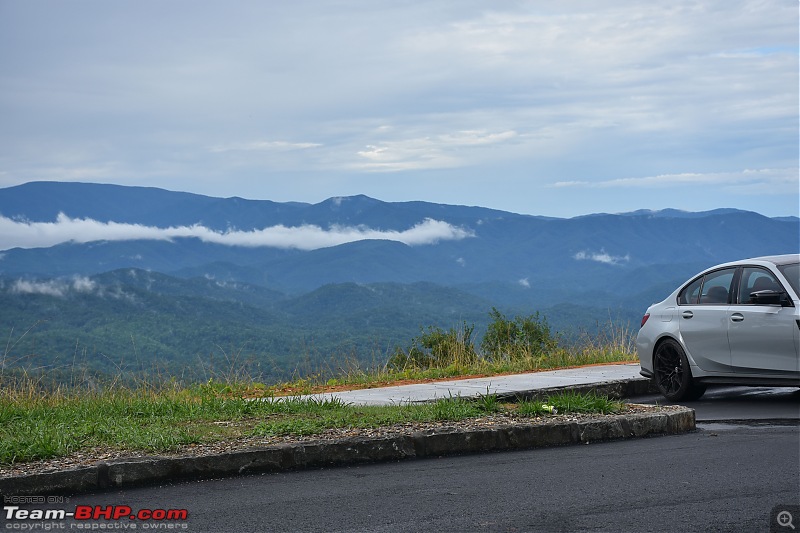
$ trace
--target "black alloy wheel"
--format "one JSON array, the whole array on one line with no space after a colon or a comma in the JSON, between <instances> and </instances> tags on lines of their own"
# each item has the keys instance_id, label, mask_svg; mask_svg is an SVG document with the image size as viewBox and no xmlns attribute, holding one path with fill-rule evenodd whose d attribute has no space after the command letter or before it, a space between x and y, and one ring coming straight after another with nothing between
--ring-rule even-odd
<instances>
[{"instance_id":1,"label":"black alloy wheel","mask_svg":"<svg viewBox=\"0 0 800 533\"><path fill-rule=\"evenodd\" d=\"M666 339L659 344L654 354L653 361L655 382L661 394L671 401L694 400L702 396L706 389L704 385L695 383L692 377L688 361L683 349L678 342L672 339Z\"/></svg>"}]
</instances>

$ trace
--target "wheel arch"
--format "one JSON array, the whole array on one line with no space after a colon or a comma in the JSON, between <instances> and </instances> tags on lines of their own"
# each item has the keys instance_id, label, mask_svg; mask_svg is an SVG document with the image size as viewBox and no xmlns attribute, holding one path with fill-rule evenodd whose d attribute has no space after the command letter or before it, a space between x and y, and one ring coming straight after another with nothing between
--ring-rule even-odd
<instances>
[{"instance_id":1,"label":"wheel arch","mask_svg":"<svg viewBox=\"0 0 800 533\"><path fill-rule=\"evenodd\" d=\"M659 346L668 340L675 341L680 347L686 357L690 367L690 369L699 369L699 367L696 363L690 351L688 350L679 333L676 335L671 332L665 332L654 341L651 358L654 356ZM694 372L691 373L694 377Z\"/></svg>"},{"instance_id":2,"label":"wheel arch","mask_svg":"<svg viewBox=\"0 0 800 533\"><path fill-rule=\"evenodd\" d=\"M667 333L659 337L654 344L653 353L653 378L662 394L667 397L670 401L697 400L703 395L706 389L706 384L697 381L693 369L693 363L688 352L681 340ZM656 367L655 354L659 352L660 348L667 343L674 343L675 348L672 350L681 362L675 368L674 372L668 370L659 377ZM674 364L670 360L669 365Z\"/></svg>"}]
</instances>

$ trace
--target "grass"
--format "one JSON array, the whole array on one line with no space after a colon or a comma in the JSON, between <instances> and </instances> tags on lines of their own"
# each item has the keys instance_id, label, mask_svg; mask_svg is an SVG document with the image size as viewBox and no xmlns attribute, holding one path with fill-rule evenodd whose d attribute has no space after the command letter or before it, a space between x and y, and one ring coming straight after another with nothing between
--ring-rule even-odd
<instances>
[{"instance_id":1,"label":"grass","mask_svg":"<svg viewBox=\"0 0 800 533\"><path fill-rule=\"evenodd\" d=\"M569 391L565 391L541 400L521 402L518 408L520 414L531 416L559 413L585 413L608 414L616 413L621 409L622 403L604 396L592 393L582 394Z\"/></svg>"},{"instance_id":2,"label":"grass","mask_svg":"<svg viewBox=\"0 0 800 533\"><path fill-rule=\"evenodd\" d=\"M24 396L12 399L6 391L0 399L0 465L59 457L95 448L114 449L123 451L168 452L187 445L258 436L313 435L332 428L363 429L415 422L455 421L501 413L524 417L546 415L552 412L543 406L553 405L559 414L574 412L610 413L621 409L622 403L591 395L566 394L556 395L539 402L523 402L518 405L502 404L495 395L485 394L474 400L453 396L431 403L389 406L352 406L341 401L294 397L279 399L250 400L218 393L213 387L200 386L190 389L147 391L121 388L100 394L86 392L43 397Z\"/></svg>"}]
</instances>

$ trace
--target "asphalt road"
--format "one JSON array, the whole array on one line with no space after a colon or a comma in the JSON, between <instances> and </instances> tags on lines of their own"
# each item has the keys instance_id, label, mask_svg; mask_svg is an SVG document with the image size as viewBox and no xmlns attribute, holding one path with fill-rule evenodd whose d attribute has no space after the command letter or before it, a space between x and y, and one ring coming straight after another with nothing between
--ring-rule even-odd
<instances>
[{"instance_id":1,"label":"asphalt road","mask_svg":"<svg viewBox=\"0 0 800 533\"><path fill-rule=\"evenodd\" d=\"M186 521L151 523L162 528L173 526L192 532L337 531L417 532L422 531L547 531L689 532L694 531L770 531L771 512L776 505L800 504L800 433L796 419L776 420L775 412L796 412L799 396L793 392L718 390L696 404L701 412L709 411L711 417L692 434L524 451L466 456L244 477L121 491L72 498L67 507L78 505L125 505L135 509L187 509ZM146 524L122 521L117 526ZM800 528L800 512L792 525ZM760 412L762 422L752 422ZM774 531L792 531L787 526Z\"/></svg>"},{"instance_id":2,"label":"asphalt road","mask_svg":"<svg viewBox=\"0 0 800 533\"><path fill-rule=\"evenodd\" d=\"M728 421L754 421L767 422L771 420L800 420L800 389L788 387L739 387L719 386L713 388L709 388L700 400L691 402L681 402L680 404L695 409L697 422ZM671 403L659 395L637 397L631 400L639 403L667 405Z\"/></svg>"}]
</instances>

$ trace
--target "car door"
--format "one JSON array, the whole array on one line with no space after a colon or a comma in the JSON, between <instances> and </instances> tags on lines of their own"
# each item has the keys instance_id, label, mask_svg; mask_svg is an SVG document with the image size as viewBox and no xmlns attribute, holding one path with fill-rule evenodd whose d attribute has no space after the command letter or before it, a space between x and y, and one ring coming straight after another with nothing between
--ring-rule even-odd
<instances>
[{"instance_id":1,"label":"car door","mask_svg":"<svg viewBox=\"0 0 800 533\"><path fill-rule=\"evenodd\" d=\"M736 271L735 266L710 272L689 284L679 296L679 329L685 348L693 360L703 371L732 373L731 354L728 339L728 314L731 290Z\"/></svg>"},{"instance_id":2,"label":"car door","mask_svg":"<svg viewBox=\"0 0 800 533\"><path fill-rule=\"evenodd\" d=\"M729 309L728 336L733 370L737 373L748 374L780 374L786 372L797 372L800 357L795 339L795 331L798 327L795 307L783 307L777 304L763 305L751 303L751 293L761 290L774 290L785 291L776 276L765 267L747 266L742 269L736 301Z\"/></svg>"}]
</instances>

